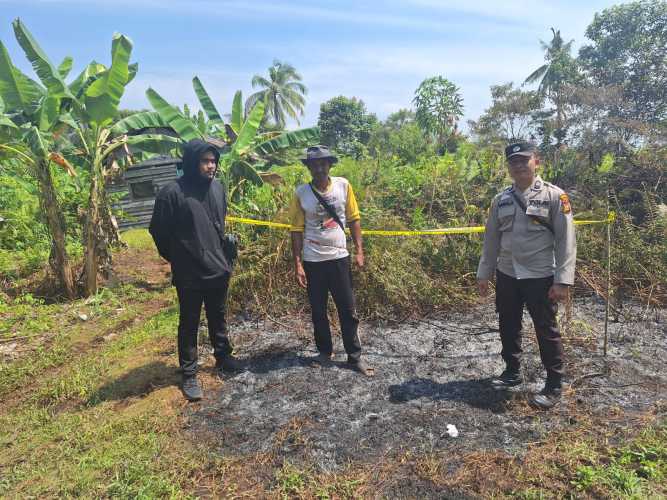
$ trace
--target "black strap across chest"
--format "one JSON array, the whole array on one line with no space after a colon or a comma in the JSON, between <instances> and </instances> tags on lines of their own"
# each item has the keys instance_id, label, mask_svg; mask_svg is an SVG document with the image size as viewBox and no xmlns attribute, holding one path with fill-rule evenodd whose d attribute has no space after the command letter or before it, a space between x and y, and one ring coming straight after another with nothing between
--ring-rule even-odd
<instances>
[{"instance_id":1,"label":"black strap across chest","mask_svg":"<svg viewBox=\"0 0 667 500\"><path fill-rule=\"evenodd\" d=\"M344 232L344 226L341 220L335 210L317 191L311 182L309 185L313 194L321 205L327 212L337 223Z\"/></svg>"},{"instance_id":2,"label":"black strap across chest","mask_svg":"<svg viewBox=\"0 0 667 500\"><path fill-rule=\"evenodd\" d=\"M527 208L525 204L517 194L516 191L512 190L511 194L516 202L522 210L526 215L534 220L538 223L545 227L553 234L555 234L553 227L549 223L538 217L526 213Z\"/></svg>"},{"instance_id":3,"label":"black strap across chest","mask_svg":"<svg viewBox=\"0 0 667 500\"><path fill-rule=\"evenodd\" d=\"M202 189L198 191L196 187L185 185L180 179L178 183L183 197L184 198L189 195L193 195L197 198L201 197L201 205L208 219L213 226L221 241L224 239L223 223L220 219L217 209L221 205L226 213L225 203L220 197L218 191L213 185L209 185L206 190Z\"/></svg>"}]
</instances>

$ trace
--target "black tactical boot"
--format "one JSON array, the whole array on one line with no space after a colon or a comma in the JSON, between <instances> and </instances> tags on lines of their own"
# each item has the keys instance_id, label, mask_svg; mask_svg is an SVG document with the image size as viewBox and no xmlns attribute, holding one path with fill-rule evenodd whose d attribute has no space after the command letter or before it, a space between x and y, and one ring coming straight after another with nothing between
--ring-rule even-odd
<instances>
[{"instance_id":1,"label":"black tactical boot","mask_svg":"<svg viewBox=\"0 0 667 500\"><path fill-rule=\"evenodd\" d=\"M217 374L221 377L225 373L231 373L238 372L242 370L242 365L240 361L231 354L217 360L215 370Z\"/></svg>"},{"instance_id":2,"label":"black tactical boot","mask_svg":"<svg viewBox=\"0 0 667 500\"><path fill-rule=\"evenodd\" d=\"M520 372L517 370L513 370L506 368L501 375L495 378L491 379L490 383L493 388L499 389L503 389L520 385L523 381Z\"/></svg>"},{"instance_id":3,"label":"black tactical boot","mask_svg":"<svg viewBox=\"0 0 667 500\"><path fill-rule=\"evenodd\" d=\"M196 374L191 376L183 376L182 383L182 391L186 399L190 401L197 401L202 399L203 393L201 387L199 383Z\"/></svg>"},{"instance_id":4,"label":"black tactical boot","mask_svg":"<svg viewBox=\"0 0 667 500\"><path fill-rule=\"evenodd\" d=\"M532 397L530 402L533 407L547 410L552 408L560 402L562 390L560 382L556 384L547 381L543 389Z\"/></svg>"}]
</instances>

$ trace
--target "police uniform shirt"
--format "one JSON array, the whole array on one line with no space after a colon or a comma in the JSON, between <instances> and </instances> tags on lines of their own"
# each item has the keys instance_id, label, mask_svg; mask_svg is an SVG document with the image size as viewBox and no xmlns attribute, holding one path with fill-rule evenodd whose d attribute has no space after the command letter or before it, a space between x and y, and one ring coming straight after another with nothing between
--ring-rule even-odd
<instances>
[{"instance_id":1,"label":"police uniform shirt","mask_svg":"<svg viewBox=\"0 0 667 500\"><path fill-rule=\"evenodd\" d=\"M533 185L523 193L516 192L526 206L526 212L517 204L512 194L516 190L513 185L494 197L487 222L484 240L484 246L477 273L477 280L490 280L496 268L501 272L516 279L539 278L554 276L554 283L572 285L574 281L576 254L576 245L572 211L568 196L560 188L537 177ZM553 229L553 233L546 227L538 222L536 217L549 224Z\"/></svg>"}]
</instances>

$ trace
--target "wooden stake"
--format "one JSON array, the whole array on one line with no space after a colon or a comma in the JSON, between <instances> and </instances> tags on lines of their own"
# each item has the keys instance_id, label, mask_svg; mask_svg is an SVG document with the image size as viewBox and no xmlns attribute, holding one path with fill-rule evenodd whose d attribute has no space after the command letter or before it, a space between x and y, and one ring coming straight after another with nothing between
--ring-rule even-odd
<instances>
[{"instance_id":1,"label":"wooden stake","mask_svg":"<svg viewBox=\"0 0 667 500\"><path fill-rule=\"evenodd\" d=\"M611 221L608 221L606 225L607 235L607 272L606 295L605 324L604 322L604 337L603 356L607 358L608 346L608 327L610 307L610 303L611 295L610 297L611 285ZM607 214L609 214L609 188L607 191Z\"/></svg>"}]
</instances>

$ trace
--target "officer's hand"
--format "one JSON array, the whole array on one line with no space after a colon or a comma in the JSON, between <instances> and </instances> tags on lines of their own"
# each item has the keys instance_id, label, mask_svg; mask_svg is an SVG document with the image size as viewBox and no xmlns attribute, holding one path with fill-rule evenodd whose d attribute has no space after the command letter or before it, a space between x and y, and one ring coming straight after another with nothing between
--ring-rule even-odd
<instances>
[{"instance_id":1,"label":"officer's hand","mask_svg":"<svg viewBox=\"0 0 667 500\"><path fill-rule=\"evenodd\" d=\"M295 267L295 277L298 284L303 288L307 288L307 280L305 272L302 265L298 263Z\"/></svg>"},{"instance_id":2,"label":"officer's hand","mask_svg":"<svg viewBox=\"0 0 667 500\"><path fill-rule=\"evenodd\" d=\"M489 280L478 280L478 290L481 297L485 297L488 295L489 291Z\"/></svg>"},{"instance_id":3,"label":"officer's hand","mask_svg":"<svg viewBox=\"0 0 667 500\"><path fill-rule=\"evenodd\" d=\"M548 298L555 302L561 302L567 300L569 292L569 287L565 285L557 284L553 284L550 288L548 292Z\"/></svg>"},{"instance_id":4,"label":"officer's hand","mask_svg":"<svg viewBox=\"0 0 667 500\"><path fill-rule=\"evenodd\" d=\"M362 268L364 267L365 261L363 252L356 252L354 256L354 260L357 267Z\"/></svg>"}]
</instances>

